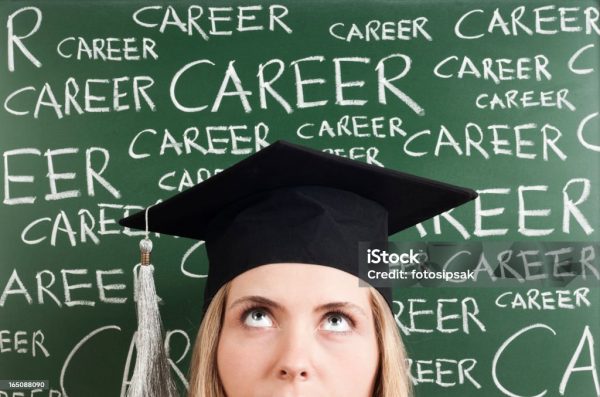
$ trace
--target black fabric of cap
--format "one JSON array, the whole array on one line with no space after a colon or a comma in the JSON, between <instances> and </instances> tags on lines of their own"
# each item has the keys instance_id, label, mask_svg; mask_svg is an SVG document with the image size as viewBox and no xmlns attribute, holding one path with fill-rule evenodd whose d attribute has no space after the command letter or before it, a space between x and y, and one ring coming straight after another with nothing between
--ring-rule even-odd
<instances>
[{"instance_id":1,"label":"black fabric of cap","mask_svg":"<svg viewBox=\"0 0 600 397\"><path fill-rule=\"evenodd\" d=\"M407 228L475 198L477 194L472 190L336 156L283 141L278 141L206 180L152 207L148 213L150 231L205 241L209 264L208 276L204 297L205 309L221 286L243 272L262 265L276 263L303 263L330 266L362 278L358 265L358 243L362 241L386 241L387 236ZM145 230L144 210L118 221L122 226ZM377 288L392 308L390 288Z\"/></svg>"}]
</instances>

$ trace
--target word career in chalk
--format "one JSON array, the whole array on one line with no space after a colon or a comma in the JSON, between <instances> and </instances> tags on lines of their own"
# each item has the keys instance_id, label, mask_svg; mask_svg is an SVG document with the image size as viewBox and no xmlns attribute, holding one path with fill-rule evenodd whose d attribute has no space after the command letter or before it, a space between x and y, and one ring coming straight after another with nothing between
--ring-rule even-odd
<instances>
[{"instance_id":1,"label":"word career in chalk","mask_svg":"<svg viewBox=\"0 0 600 397\"><path fill-rule=\"evenodd\" d=\"M439 61L433 69L434 76L441 79L464 79L487 80L491 81L498 85L504 82L519 80L527 80L540 82L545 81L551 81L553 77L552 69L562 68L562 65L551 64L550 58L543 54L538 54L532 57L502 58L485 57L481 58L471 57L467 55L450 55ZM570 72L577 75L589 74L594 72L593 63L583 61L582 57L595 48L594 43L580 48L575 48L567 63L567 67Z\"/></svg>"},{"instance_id":2,"label":"word career in chalk","mask_svg":"<svg viewBox=\"0 0 600 397\"><path fill-rule=\"evenodd\" d=\"M149 76L123 76L121 77L101 79L92 78L81 80L70 77L59 87L46 82L40 86L29 85L15 90L6 97L3 104L4 110L15 116L31 116L38 119L43 110L49 111L59 119L66 116L79 115L86 113L101 113L148 109L155 111L156 107L149 92L150 88L154 85L154 79Z\"/></svg>"},{"instance_id":3,"label":"word career in chalk","mask_svg":"<svg viewBox=\"0 0 600 397\"><path fill-rule=\"evenodd\" d=\"M81 208L75 211L61 210L43 217L38 218L28 223L22 230L20 237L23 243L29 245L37 245L45 242L51 246L64 245L68 244L72 247L82 244L91 243L99 245L103 236L116 235L138 236L143 235L145 231L137 231L127 228L123 228L118 225L118 219L129 216L133 212L143 210L144 206L104 203L98 203L96 208L91 209Z\"/></svg>"},{"instance_id":4,"label":"word career in chalk","mask_svg":"<svg viewBox=\"0 0 600 397\"><path fill-rule=\"evenodd\" d=\"M561 33L576 33L588 35L600 35L600 25L599 21L600 13L598 7L591 6L585 7L576 6L560 7L553 5L546 5L533 8L521 5L509 10L497 8L493 10L473 9L461 15L454 26L454 33L458 38L470 40L479 39L492 35L514 36L553 35Z\"/></svg>"},{"instance_id":5,"label":"word career in chalk","mask_svg":"<svg viewBox=\"0 0 600 397\"><path fill-rule=\"evenodd\" d=\"M57 46L56 50L59 56L65 59L84 60L119 61L134 61L150 59L158 60L158 55L155 48L157 43L153 40L145 37L140 40L134 37L126 38L117 38L113 37L88 39L81 37L70 36L60 41Z\"/></svg>"},{"instance_id":6,"label":"word career in chalk","mask_svg":"<svg viewBox=\"0 0 600 397\"><path fill-rule=\"evenodd\" d=\"M590 289L586 287L581 287L574 290L561 290L541 291L538 289L530 289L525 293L510 291L500 294L495 301L495 305L500 308L522 310L555 310L559 309L572 310L583 307L590 307L592 304L588 297Z\"/></svg>"},{"instance_id":7,"label":"word career in chalk","mask_svg":"<svg viewBox=\"0 0 600 397\"><path fill-rule=\"evenodd\" d=\"M282 31L288 34L292 34L292 29L285 19L289 14L288 8L282 5L273 4L266 7L259 5L253 5L230 7L204 7L197 5L189 5L184 11L178 10L172 6L148 6L140 8L133 13L132 18L135 23L144 28L157 30L161 33L181 31L189 36L197 35L208 41L211 36L229 36L238 33L267 30L272 32L277 31Z\"/></svg>"},{"instance_id":8,"label":"word career in chalk","mask_svg":"<svg viewBox=\"0 0 600 397\"><path fill-rule=\"evenodd\" d=\"M336 39L350 42L353 41L384 41L417 39L422 37L429 41L433 40L431 36L427 31L425 26L429 20L425 17L420 16L414 19L403 19L395 21L389 21L371 20L364 25L355 23L343 22L337 22L329 26L329 34Z\"/></svg>"},{"instance_id":9,"label":"word career in chalk","mask_svg":"<svg viewBox=\"0 0 600 397\"><path fill-rule=\"evenodd\" d=\"M263 109L268 109L268 101L274 101L288 113L293 113L292 102L296 109L321 107L331 103L340 106L363 106L370 100L376 99L381 105L387 105L389 95L404 103L417 114L424 115L424 109L398 87L398 81L407 76L411 69L412 59L407 55L400 53L392 53L374 62L369 57L342 57L329 59L321 55L316 55L294 60L287 64L279 59L271 59L256 66L257 82L244 82L240 79L238 70L255 68L247 65L236 66L236 60L230 60L224 73L219 72L223 65L217 65L209 59L199 59L186 64L176 72L171 81L170 88L171 101L179 111L190 113L203 111L209 108L212 113L218 111L224 97L236 97L245 112L249 113L253 110L249 98L256 93L246 88L258 85L258 98L253 99ZM179 87L206 80L221 82L212 105L198 100L182 102L177 94ZM365 98L363 89L367 82L377 85L377 98ZM362 71L367 80L348 80L345 75L348 70ZM285 99L285 95L294 95L295 101L291 102ZM334 84L328 83L328 78L333 77ZM281 92L282 87L287 89L285 94ZM216 77L213 68L218 67ZM279 81L283 76L285 82ZM294 86L289 87L290 80Z\"/></svg>"}]
</instances>

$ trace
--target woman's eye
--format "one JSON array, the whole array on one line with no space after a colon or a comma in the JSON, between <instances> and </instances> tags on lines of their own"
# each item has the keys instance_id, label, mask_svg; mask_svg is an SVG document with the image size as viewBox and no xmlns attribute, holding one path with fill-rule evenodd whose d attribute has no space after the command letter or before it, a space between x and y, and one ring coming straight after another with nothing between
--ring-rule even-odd
<instances>
[{"instance_id":1,"label":"woman's eye","mask_svg":"<svg viewBox=\"0 0 600 397\"><path fill-rule=\"evenodd\" d=\"M253 309L246 313L244 319L244 324L251 327L269 327L273 326L273 322L269 317L266 311L261 309Z\"/></svg>"},{"instance_id":2,"label":"woman's eye","mask_svg":"<svg viewBox=\"0 0 600 397\"><path fill-rule=\"evenodd\" d=\"M326 317L323 329L328 331L339 332L347 332L351 330L351 325L349 319L345 315L339 314L331 314Z\"/></svg>"}]
</instances>

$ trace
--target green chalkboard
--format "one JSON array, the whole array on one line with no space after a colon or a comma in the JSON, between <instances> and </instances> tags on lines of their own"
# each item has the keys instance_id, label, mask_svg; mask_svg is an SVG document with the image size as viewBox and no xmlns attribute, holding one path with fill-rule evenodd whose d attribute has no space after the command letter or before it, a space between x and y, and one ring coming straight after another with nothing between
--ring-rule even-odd
<instances>
[{"instance_id":1,"label":"green chalkboard","mask_svg":"<svg viewBox=\"0 0 600 397\"><path fill-rule=\"evenodd\" d=\"M280 139L365 162L478 190L478 200L390 237L400 243L486 244L491 253L506 248L515 255L512 268L530 270L518 254L537 246L546 250L564 244L579 276L557 282L551 273L516 284L514 278L475 286L422 283L394 290L397 321L411 359L411 374L417 396L600 396L599 234L600 224L600 29L598 1L311 1L197 1L193 2L87 1L0 1L0 136L2 200L0 204L0 380L48 380L49 388L38 392L0 389L0 396L123 396L133 367L135 319L133 280L140 233L120 228L116 220L194 185ZM202 296L208 265L202 242L153 234L157 285L177 385L183 395L194 341L201 319ZM492 273L502 276L496 256L489 256Z\"/></svg>"}]
</instances>

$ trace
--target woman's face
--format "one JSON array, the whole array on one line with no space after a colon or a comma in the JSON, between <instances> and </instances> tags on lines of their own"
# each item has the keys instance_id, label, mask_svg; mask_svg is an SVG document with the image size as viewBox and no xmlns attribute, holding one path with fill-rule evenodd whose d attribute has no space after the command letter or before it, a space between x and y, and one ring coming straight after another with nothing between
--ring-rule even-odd
<instances>
[{"instance_id":1,"label":"woman's face","mask_svg":"<svg viewBox=\"0 0 600 397\"><path fill-rule=\"evenodd\" d=\"M258 267L241 274L231 282L217 353L218 372L228 397L371 397L373 393L379 356L368 288L359 288L357 278L345 272L325 266L301 264L272 264Z\"/></svg>"}]
</instances>

